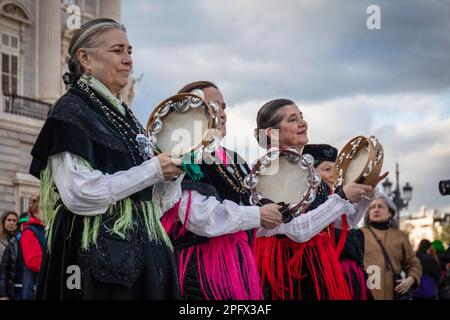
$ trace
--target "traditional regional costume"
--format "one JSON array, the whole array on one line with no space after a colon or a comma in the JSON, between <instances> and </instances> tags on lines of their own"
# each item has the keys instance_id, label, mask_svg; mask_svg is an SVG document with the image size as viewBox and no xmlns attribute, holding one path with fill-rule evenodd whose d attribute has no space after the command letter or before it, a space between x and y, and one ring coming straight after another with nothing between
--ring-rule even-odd
<instances>
[{"instance_id":1,"label":"traditional regional costume","mask_svg":"<svg viewBox=\"0 0 450 320\"><path fill-rule=\"evenodd\" d=\"M171 299L179 297L179 287L176 274L176 267L170 240L160 223L160 206L167 209L181 194L180 184L164 182L163 175L158 159L154 157L149 150L137 142L136 137L145 137L145 131L130 110L99 81L83 74L77 81L73 81L70 89L53 106L31 153L33 157L30 173L41 179L41 205L46 218L48 240L40 274L37 292L37 299Z\"/></svg>"},{"instance_id":2,"label":"traditional regional costume","mask_svg":"<svg viewBox=\"0 0 450 320\"><path fill-rule=\"evenodd\" d=\"M260 226L259 207L249 205L249 192L244 188L243 179L250 171L243 159L233 152L220 147L215 152L211 158L206 158L199 164L203 177L197 180L187 176L183 180L182 186L183 192L181 200L162 219L164 225L173 242L178 261L179 280L183 296L187 299L211 299L215 300L230 299L236 300L257 299L264 299L260 286L258 273L251 247L253 239L254 229Z\"/></svg>"},{"instance_id":3,"label":"traditional regional costume","mask_svg":"<svg viewBox=\"0 0 450 320\"><path fill-rule=\"evenodd\" d=\"M296 300L352 300L352 293L347 282L339 257L344 245L348 226L353 227L362 219L370 204L370 199L364 199L358 203L352 204L346 199L342 189L336 193L332 193L326 183L322 182L319 186L316 198L304 213L293 219L290 223L281 225L275 229L258 232L255 253L265 297L269 299ZM303 152L312 154L316 159L320 159L317 149L310 149L306 146ZM335 237L334 226L345 230L338 241ZM337 152L327 147L325 153L331 158Z\"/></svg>"}]
</instances>

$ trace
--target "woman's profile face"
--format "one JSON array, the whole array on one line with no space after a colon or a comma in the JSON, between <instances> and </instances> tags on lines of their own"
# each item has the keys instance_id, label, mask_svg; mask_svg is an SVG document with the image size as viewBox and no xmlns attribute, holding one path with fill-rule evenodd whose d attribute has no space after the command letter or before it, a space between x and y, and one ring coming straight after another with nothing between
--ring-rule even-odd
<instances>
[{"instance_id":1,"label":"woman's profile face","mask_svg":"<svg viewBox=\"0 0 450 320\"><path fill-rule=\"evenodd\" d=\"M383 199L381 198L376 198L371 204L369 208L369 220L372 222L382 223L383 222L387 222L391 216L387 205Z\"/></svg>"},{"instance_id":2,"label":"woman's profile face","mask_svg":"<svg viewBox=\"0 0 450 320\"><path fill-rule=\"evenodd\" d=\"M280 147L289 147L294 146L298 148L302 148L308 142L308 138L307 133L308 127L307 122L303 119L303 115L296 104L292 104L286 106L282 108L278 111L282 118L282 119L278 126L279 130L278 134L272 128L271 132L272 144L279 142Z\"/></svg>"},{"instance_id":3,"label":"woman's profile face","mask_svg":"<svg viewBox=\"0 0 450 320\"><path fill-rule=\"evenodd\" d=\"M8 232L12 232L16 231L17 227L17 219L16 215L12 214L10 214L6 217L4 225L4 229L8 231Z\"/></svg>"},{"instance_id":4,"label":"woman's profile face","mask_svg":"<svg viewBox=\"0 0 450 320\"><path fill-rule=\"evenodd\" d=\"M116 96L128 83L129 78L133 65L131 56L132 52L132 48L129 43L126 35L124 31L120 29L111 29L103 32L99 37L100 42L99 46L88 51L88 55L87 62L84 66L86 71L90 72L92 76L101 81Z\"/></svg>"},{"instance_id":5,"label":"woman's profile face","mask_svg":"<svg viewBox=\"0 0 450 320\"><path fill-rule=\"evenodd\" d=\"M220 129L222 137L225 137L226 133L226 127L227 117L225 112L226 106L222 93L217 89L214 87L210 86L203 89L202 90L205 96L204 100L208 103L211 103L212 101L216 101L218 105L221 124L221 128Z\"/></svg>"},{"instance_id":6,"label":"woman's profile face","mask_svg":"<svg viewBox=\"0 0 450 320\"><path fill-rule=\"evenodd\" d=\"M329 161L323 161L316 168L317 174L318 172L321 177L322 181L323 181L332 189L334 189L334 178L332 174L332 170L334 163Z\"/></svg>"}]
</instances>

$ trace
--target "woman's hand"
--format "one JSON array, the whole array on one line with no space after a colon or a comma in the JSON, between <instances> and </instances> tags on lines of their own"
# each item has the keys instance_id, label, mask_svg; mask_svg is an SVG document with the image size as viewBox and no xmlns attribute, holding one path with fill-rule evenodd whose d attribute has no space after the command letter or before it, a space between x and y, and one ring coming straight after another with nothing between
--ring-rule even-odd
<instances>
[{"instance_id":1,"label":"woman's hand","mask_svg":"<svg viewBox=\"0 0 450 320\"><path fill-rule=\"evenodd\" d=\"M402 294L406 293L412 286L415 282L414 278L412 276L408 276L408 277L402 280L397 280L397 285L394 289L396 293Z\"/></svg>"},{"instance_id":2,"label":"woman's hand","mask_svg":"<svg viewBox=\"0 0 450 320\"><path fill-rule=\"evenodd\" d=\"M169 181L179 176L182 172L177 166L173 159L171 158L169 154L165 153L160 154L155 157L158 158L164 177L164 181Z\"/></svg>"},{"instance_id":3,"label":"woman's hand","mask_svg":"<svg viewBox=\"0 0 450 320\"><path fill-rule=\"evenodd\" d=\"M266 230L272 229L278 226L283 222L282 219L282 215L279 210L282 206L279 205L275 203L270 203L260 207L260 223L263 228L268 229Z\"/></svg>"},{"instance_id":4,"label":"woman's hand","mask_svg":"<svg viewBox=\"0 0 450 320\"><path fill-rule=\"evenodd\" d=\"M373 192L373 188L371 186L367 185L360 184L354 183L347 183L343 188L343 190L347 199L351 202L354 203L361 201L364 196Z\"/></svg>"}]
</instances>

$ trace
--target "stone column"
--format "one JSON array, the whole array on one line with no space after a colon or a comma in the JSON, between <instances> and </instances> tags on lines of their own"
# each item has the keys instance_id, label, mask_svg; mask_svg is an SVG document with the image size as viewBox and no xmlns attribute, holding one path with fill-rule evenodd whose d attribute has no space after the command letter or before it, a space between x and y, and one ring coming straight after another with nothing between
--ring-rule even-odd
<instances>
[{"instance_id":1,"label":"stone column","mask_svg":"<svg viewBox=\"0 0 450 320\"><path fill-rule=\"evenodd\" d=\"M39 31L39 66L38 70L39 74L39 99L48 102L52 103L60 96L61 68L61 28L62 24L61 17L61 0L40 0L38 25Z\"/></svg>"},{"instance_id":2,"label":"stone column","mask_svg":"<svg viewBox=\"0 0 450 320\"><path fill-rule=\"evenodd\" d=\"M99 17L106 18L114 19L115 21L120 22L121 20L121 0L99 0Z\"/></svg>"}]
</instances>

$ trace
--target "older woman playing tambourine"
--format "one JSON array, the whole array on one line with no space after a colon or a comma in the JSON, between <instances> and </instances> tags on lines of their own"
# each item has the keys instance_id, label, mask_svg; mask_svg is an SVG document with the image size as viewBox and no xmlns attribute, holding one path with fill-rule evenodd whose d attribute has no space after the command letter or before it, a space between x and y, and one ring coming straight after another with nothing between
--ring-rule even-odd
<instances>
[{"instance_id":1,"label":"older woman playing tambourine","mask_svg":"<svg viewBox=\"0 0 450 320\"><path fill-rule=\"evenodd\" d=\"M148 150L142 149L136 138L145 134L145 130L127 106L121 100L119 91L127 85L132 67L131 48L123 26L111 19L96 19L86 23L75 33L69 46L69 72L63 78L70 88L54 105L32 151L33 160L29 172L41 179L41 201L48 229L48 238L37 290L37 299L171 299L179 297L179 292L175 264L170 241L160 223L160 212L164 212L167 202L163 203L160 199L177 198L181 196L180 182L164 182L180 174L180 171L167 155L161 154L156 157Z\"/></svg>"}]
</instances>

